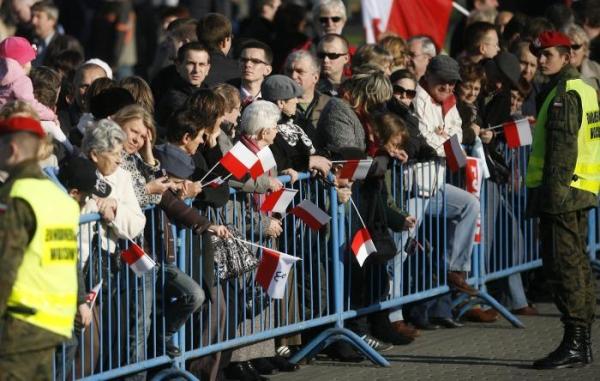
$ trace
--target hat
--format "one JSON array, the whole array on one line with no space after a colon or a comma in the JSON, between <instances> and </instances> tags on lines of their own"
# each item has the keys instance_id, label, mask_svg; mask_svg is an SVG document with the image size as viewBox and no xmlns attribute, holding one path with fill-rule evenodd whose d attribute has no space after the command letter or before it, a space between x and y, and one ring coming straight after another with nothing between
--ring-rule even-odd
<instances>
[{"instance_id":1,"label":"hat","mask_svg":"<svg viewBox=\"0 0 600 381\"><path fill-rule=\"evenodd\" d=\"M35 119L27 117L13 117L0 121L0 135L1 135L19 132L29 132L34 134L41 138L45 137L46 133L42 127L39 121Z\"/></svg>"},{"instance_id":2,"label":"hat","mask_svg":"<svg viewBox=\"0 0 600 381\"><path fill-rule=\"evenodd\" d=\"M96 120L102 119L112 115L124 107L130 105L135 104L135 101L130 92L125 89L118 87L106 89L90 99L90 111Z\"/></svg>"},{"instance_id":3,"label":"hat","mask_svg":"<svg viewBox=\"0 0 600 381\"><path fill-rule=\"evenodd\" d=\"M461 79L459 72L459 66L456 60L446 55L437 55L431 59L427 67L426 72L432 74L441 80L447 82L451 82L460 81Z\"/></svg>"},{"instance_id":4,"label":"hat","mask_svg":"<svg viewBox=\"0 0 600 381\"><path fill-rule=\"evenodd\" d=\"M505 52L500 52L495 56L493 60L497 67L500 72L509 79L513 87L519 89L521 85L519 81L521 77L521 71L519 59L515 55L511 53Z\"/></svg>"},{"instance_id":5,"label":"hat","mask_svg":"<svg viewBox=\"0 0 600 381\"><path fill-rule=\"evenodd\" d=\"M181 179L187 179L191 177L195 170L195 164L192 157L181 149L171 144L167 144L157 145L154 149L155 156L160 162L163 169L171 175Z\"/></svg>"},{"instance_id":6,"label":"hat","mask_svg":"<svg viewBox=\"0 0 600 381\"><path fill-rule=\"evenodd\" d=\"M551 30L542 32L530 45L530 50L535 54L541 50L551 47L560 46L570 47L572 43L569 37L562 33L558 31Z\"/></svg>"},{"instance_id":7,"label":"hat","mask_svg":"<svg viewBox=\"0 0 600 381\"><path fill-rule=\"evenodd\" d=\"M0 58L10 58L17 61L20 65L24 65L29 62L36 58L36 52L28 40L22 37L6 37L0 44Z\"/></svg>"},{"instance_id":8,"label":"hat","mask_svg":"<svg viewBox=\"0 0 600 381\"><path fill-rule=\"evenodd\" d=\"M261 87L261 95L262 99L273 102L280 100L286 100L302 96L304 91L294 80L284 75L272 75L264 80Z\"/></svg>"},{"instance_id":9,"label":"hat","mask_svg":"<svg viewBox=\"0 0 600 381\"><path fill-rule=\"evenodd\" d=\"M67 189L67 190L75 188L81 190L79 191L90 193L102 198L110 196L111 188L109 184L99 178L98 177L95 165L89 160L81 157L74 156L63 161L59 171L58 177L61 182Z\"/></svg>"},{"instance_id":10,"label":"hat","mask_svg":"<svg viewBox=\"0 0 600 381\"><path fill-rule=\"evenodd\" d=\"M93 64L100 67L101 68L105 71L106 75L109 79L113 79L113 74L112 70L108 64L104 61L98 58L93 58L84 62L84 64Z\"/></svg>"}]
</instances>

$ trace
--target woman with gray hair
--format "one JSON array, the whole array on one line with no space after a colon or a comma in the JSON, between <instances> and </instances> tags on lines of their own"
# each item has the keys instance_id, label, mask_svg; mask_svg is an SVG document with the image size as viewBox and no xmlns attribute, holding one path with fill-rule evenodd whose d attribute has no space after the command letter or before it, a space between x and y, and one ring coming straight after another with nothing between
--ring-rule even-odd
<instances>
[{"instance_id":1,"label":"woman with gray hair","mask_svg":"<svg viewBox=\"0 0 600 381\"><path fill-rule=\"evenodd\" d=\"M600 64L593 60L589 59L590 51L590 40L583 28L576 24L569 24L563 31L571 40L571 53L570 64L578 70L581 74L581 79L598 91L600 90Z\"/></svg>"}]
</instances>

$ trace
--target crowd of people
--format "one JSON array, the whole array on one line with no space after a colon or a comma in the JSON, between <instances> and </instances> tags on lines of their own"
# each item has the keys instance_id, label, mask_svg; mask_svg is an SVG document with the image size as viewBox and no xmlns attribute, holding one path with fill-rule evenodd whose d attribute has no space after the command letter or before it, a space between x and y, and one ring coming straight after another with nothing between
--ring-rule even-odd
<instances>
[{"instance_id":1,"label":"crowd of people","mask_svg":"<svg viewBox=\"0 0 600 381\"><path fill-rule=\"evenodd\" d=\"M172 337L187 322L206 326L194 345L205 345L253 328L249 321L225 321L227 285L215 277L215 260L211 249L202 244L211 235L226 241L234 232L228 222L239 216L254 229L240 232L250 240L267 240L280 249L296 233L285 229L286 217L260 212L261 196L284 188L277 176L288 175L293 185L303 171L337 190L337 204L349 211L352 194L361 194L357 208L367 215L370 210L394 232L414 231L426 224L426 216L446 218L445 242L420 242L445 249L444 278L453 293L354 319L346 325L379 353L418 340L421 330L463 327L452 308L452 298L461 293L476 297L478 290L467 282L481 202L486 210L483 237L488 258L492 254L498 210L511 207L498 195L509 182L515 156L506 156L506 139L494 126L524 118L533 124L559 78L580 78L598 92L600 88L600 66L596 52L600 33L600 2L583 0L572 8L558 3L547 8L544 18L498 10L497 0L474 0L472 13L456 27L450 57L425 34L407 38L384 33L376 44L352 45L345 36L347 9L342 0L318 0L311 9L292 1L259 0L254 15L240 24L220 13L206 13L194 18L185 6L162 6L157 18L154 43L136 47L134 1L103 1L94 15L93 32L72 31L60 23L62 9L50 0L8 0L12 14L0 19L0 91L0 143L4 186L0 192L0 256L7 267L0 278L0 379L34 379L53 372L51 354L58 345L56 379L69 376L80 342L120 344L123 349L98 353L78 374L126 365L122 351L131 359L144 360L152 350L174 358L182 354ZM79 256L76 293L68 297L78 309L65 312L54 330L51 322L33 319L28 303L40 300L12 292L13 286L32 287L21 275L21 259L40 238L33 232L44 210L7 202L8 197L36 198L15 185L20 178L43 178L41 169L53 174L78 206L78 214L99 213L102 223L77 227ZM393 164L444 163L444 142L453 137L488 164L490 175L485 200L480 200L449 178L434 196L423 200L422 214L406 208L398 199L389 179ZM285 336L189 361L189 370L204 379L262 380L273 372L299 369L287 359L319 332L312 329L300 335ZM399 296L400 290L362 292L375 272L383 284L402 271L402 260L389 265L345 263L352 276L352 308L365 307L376 297ZM218 163L239 141L254 154L269 146L277 166L258 177L235 179ZM189 229L198 241L194 254L203 263L200 277L179 270L171 225ZM135 241L162 266L153 276L130 277L117 255ZM501 281L507 308L517 315L535 315L519 273ZM365 181L325 180L341 160L374 159ZM588 327L568 332L582 341L580 362L591 362L588 311L570 317L568 301L562 303L567 327ZM311 274L297 275L315 303L312 317L326 310L323 284L315 285L311 275L326 275L324 263L317 263ZM343 340L324 349L328 356L339 361L361 361L364 357ZM529 216L555 212L548 209L565 194L550 193L528 202ZM516 214L509 213L513 221L512 244L504 243L516 261L525 254ZM462 317L473 322L490 323L500 318L494 309L473 308ZM42 186L38 190L54 200L64 220L53 224L67 224L74 206ZM85 295L102 280L102 317L91 309ZM596 206L597 195L583 191L570 202L579 210ZM111 316L126 299L134 305L130 322ZM156 313L166 324L148 340ZM32 368L24 352L43 356L39 368ZM102 320L103 332L83 332L81 328ZM582 115L564 114L578 126ZM315 247L328 245L325 239L307 243ZM553 358L537 364L542 367L556 364ZM161 308L153 308L154 296L163 301ZM145 371L128 377L145 380ZM239 194L234 201L229 195L231 187ZM21 320L43 329L42 335ZM122 290L105 286L121 282ZM327 204L315 194L315 203ZM36 227L51 223L42 219Z\"/></svg>"}]
</instances>

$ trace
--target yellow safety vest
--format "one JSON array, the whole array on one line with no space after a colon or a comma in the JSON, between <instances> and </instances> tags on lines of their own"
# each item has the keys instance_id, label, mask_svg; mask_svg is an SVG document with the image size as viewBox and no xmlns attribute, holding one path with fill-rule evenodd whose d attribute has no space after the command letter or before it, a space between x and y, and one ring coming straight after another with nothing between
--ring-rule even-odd
<instances>
[{"instance_id":1,"label":"yellow safety vest","mask_svg":"<svg viewBox=\"0 0 600 381\"><path fill-rule=\"evenodd\" d=\"M576 91L581 99L583 117L578 134L578 153L573 180L569 186L596 194L600 193L600 114L596 91L580 79L566 80L566 91ZM533 138L532 149L527 167L526 186L530 188L538 187L542 185L545 151L546 132L545 127L547 121L548 109L556 94L556 87L547 96L538 114Z\"/></svg>"},{"instance_id":2,"label":"yellow safety vest","mask_svg":"<svg viewBox=\"0 0 600 381\"><path fill-rule=\"evenodd\" d=\"M66 337L71 337L77 305L77 237L79 217L79 205L48 179L21 179L15 181L10 193L11 198L20 198L27 202L32 209L36 220L36 231L25 251L23 261L19 269L8 303L8 307L13 307L9 313L15 318ZM29 309L34 313L20 312Z\"/></svg>"}]
</instances>

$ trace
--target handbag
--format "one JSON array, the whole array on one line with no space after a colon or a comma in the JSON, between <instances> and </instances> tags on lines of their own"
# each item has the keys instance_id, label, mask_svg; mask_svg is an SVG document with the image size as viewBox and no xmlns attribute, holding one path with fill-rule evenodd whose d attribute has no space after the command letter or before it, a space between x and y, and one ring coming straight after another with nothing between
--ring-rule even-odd
<instances>
[{"instance_id":1,"label":"handbag","mask_svg":"<svg viewBox=\"0 0 600 381\"><path fill-rule=\"evenodd\" d=\"M247 244L241 242L233 238L244 239L238 231L233 225L227 225L232 237L225 238L221 238L215 235L209 236L214 249L214 258L216 266L216 272L218 277L223 280L236 278L243 274L251 271L257 268L259 261Z\"/></svg>"},{"instance_id":2,"label":"handbag","mask_svg":"<svg viewBox=\"0 0 600 381\"><path fill-rule=\"evenodd\" d=\"M382 184L380 181L378 189L373 192L365 192L372 200L369 206L369 212L368 217L365 223L370 234L373 243L377 251L369 256L370 260L378 264L382 264L393 258L398 253L395 241L389 231L387 217L385 210L386 206L382 197Z\"/></svg>"}]
</instances>

